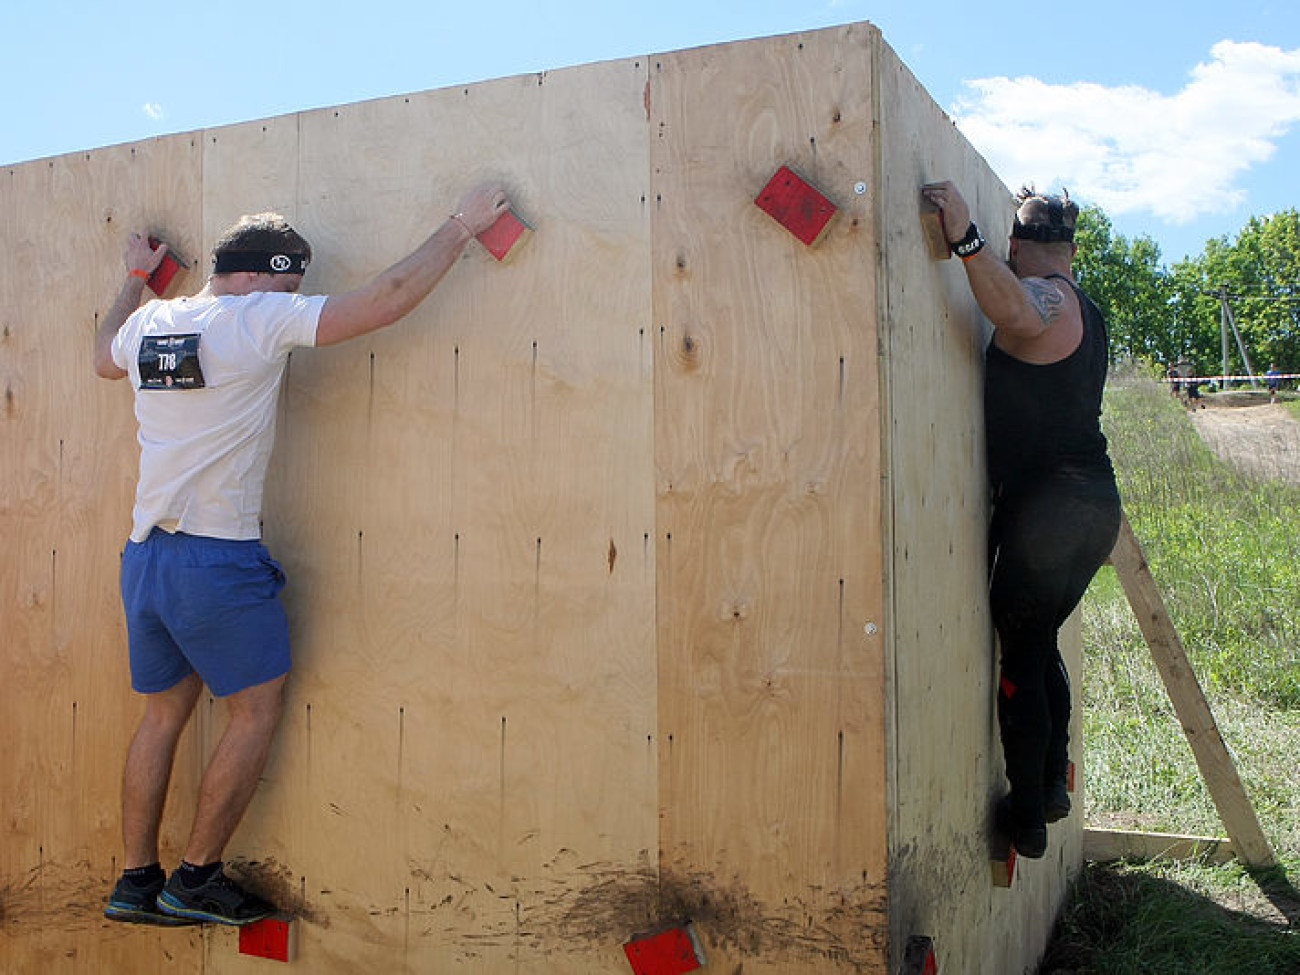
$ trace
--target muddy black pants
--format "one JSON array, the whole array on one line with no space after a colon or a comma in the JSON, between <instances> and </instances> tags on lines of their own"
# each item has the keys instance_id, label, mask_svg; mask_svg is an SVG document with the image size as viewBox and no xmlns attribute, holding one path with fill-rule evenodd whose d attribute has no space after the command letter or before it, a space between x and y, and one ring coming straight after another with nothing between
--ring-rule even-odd
<instances>
[{"instance_id":1,"label":"muddy black pants","mask_svg":"<svg viewBox=\"0 0 1300 975\"><path fill-rule=\"evenodd\" d=\"M1071 707L1068 675L1058 647L1058 631L1079 602L1096 572L1111 552L1118 533L1120 501L1111 477L1060 476L1039 478L1032 487L996 501L990 531L990 607L1000 644L1001 673L998 697L998 714L1013 812L1025 826L1044 823L1044 787L1065 776L1068 765L1068 733Z\"/></svg>"}]
</instances>

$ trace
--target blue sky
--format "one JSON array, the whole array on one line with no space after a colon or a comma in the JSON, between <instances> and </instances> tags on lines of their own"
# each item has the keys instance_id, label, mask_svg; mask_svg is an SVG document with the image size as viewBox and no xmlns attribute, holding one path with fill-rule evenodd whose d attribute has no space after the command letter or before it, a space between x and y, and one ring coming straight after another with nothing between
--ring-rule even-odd
<instances>
[{"instance_id":1,"label":"blue sky","mask_svg":"<svg viewBox=\"0 0 1300 975\"><path fill-rule=\"evenodd\" d=\"M127 5L88 0L45 0L41 3L6 3L0 18L0 165L324 106L541 70L869 19L1012 189L1029 180L1041 188L1066 186L1076 199L1104 206L1120 234L1152 236L1168 263L1199 252L1208 237L1236 234L1248 218L1300 205L1300 4L1293 0L1184 1L1100 0L1072 5L901 0L796 0L609 2L538 0L447 4L418 0L284 4L269 0Z\"/></svg>"}]
</instances>

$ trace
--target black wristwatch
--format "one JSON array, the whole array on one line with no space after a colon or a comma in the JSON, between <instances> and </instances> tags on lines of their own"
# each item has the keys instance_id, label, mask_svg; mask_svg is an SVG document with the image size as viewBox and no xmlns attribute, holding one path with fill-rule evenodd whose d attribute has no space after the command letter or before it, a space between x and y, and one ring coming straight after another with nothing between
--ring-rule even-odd
<instances>
[{"instance_id":1,"label":"black wristwatch","mask_svg":"<svg viewBox=\"0 0 1300 975\"><path fill-rule=\"evenodd\" d=\"M980 251L985 245L986 241L980 234L976 225L971 222L964 236L959 240L949 244L951 252L964 260L968 260Z\"/></svg>"}]
</instances>

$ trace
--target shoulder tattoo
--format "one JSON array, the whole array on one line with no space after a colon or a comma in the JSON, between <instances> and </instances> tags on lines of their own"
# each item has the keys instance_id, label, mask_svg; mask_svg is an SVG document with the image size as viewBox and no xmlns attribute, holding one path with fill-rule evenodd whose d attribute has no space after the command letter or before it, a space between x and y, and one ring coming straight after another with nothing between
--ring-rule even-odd
<instances>
[{"instance_id":1,"label":"shoulder tattoo","mask_svg":"<svg viewBox=\"0 0 1300 975\"><path fill-rule=\"evenodd\" d=\"M1064 307L1064 295L1054 283L1041 278L1028 278L1022 282L1026 295L1045 326L1050 326L1058 320Z\"/></svg>"}]
</instances>

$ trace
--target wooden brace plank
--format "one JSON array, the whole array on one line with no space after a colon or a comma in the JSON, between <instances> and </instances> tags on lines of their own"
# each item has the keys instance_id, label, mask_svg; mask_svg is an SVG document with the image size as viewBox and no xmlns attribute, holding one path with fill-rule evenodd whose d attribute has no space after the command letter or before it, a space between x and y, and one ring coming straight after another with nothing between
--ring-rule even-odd
<instances>
[{"instance_id":1,"label":"wooden brace plank","mask_svg":"<svg viewBox=\"0 0 1300 975\"><path fill-rule=\"evenodd\" d=\"M1157 859L1190 860L1203 859L1212 864L1223 864L1235 858L1236 853L1231 840L1224 838L1089 828L1083 832L1083 855L1086 860L1101 862L1124 860L1153 860Z\"/></svg>"},{"instance_id":2,"label":"wooden brace plank","mask_svg":"<svg viewBox=\"0 0 1300 975\"><path fill-rule=\"evenodd\" d=\"M1270 867L1276 862L1247 795L1155 582L1140 544L1126 516L1122 515L1119 535L1111 559L1155 662L1221 818L1242 860L1253 866Z\"/></svg>"}]
</instances>

